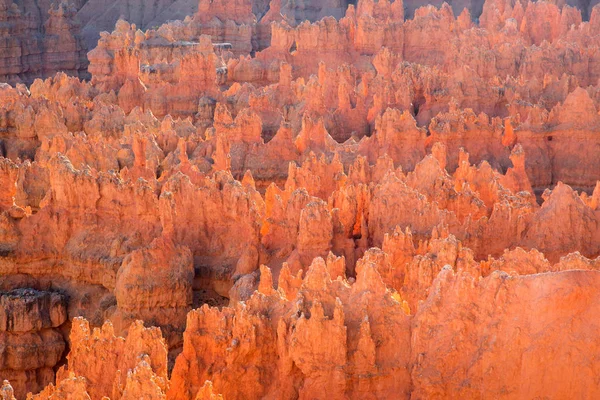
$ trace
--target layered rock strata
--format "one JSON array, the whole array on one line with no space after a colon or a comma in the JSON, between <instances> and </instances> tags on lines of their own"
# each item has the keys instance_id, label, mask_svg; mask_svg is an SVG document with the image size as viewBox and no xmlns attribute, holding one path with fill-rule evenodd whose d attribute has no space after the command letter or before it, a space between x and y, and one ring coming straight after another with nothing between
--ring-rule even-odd
<instances>
[{"instance_id":1,"label":"layered rock strata","mask_svg":"<svg viewBox=\"0 0 600 400\"><path fill-rule=\"evenodd\" d=\"M0 32L2 39L0 46L0 82L7 82L13 84L21 82L30 83L36 78L43 78L53 75L60 70L75 76L83 77L87 76L87 67L86 48L83 43L80 31L80 27L75 15L77 11L73 3L62 1L58 3L53 3L46 9L47 17L33 14L26 5L14 3L10 0L1 0L0 5Z\"/></svg>"},{"instance_id":2,"label":"layered rock strata","mask_svg":"<svg viewBox=\"0 0 600 400\"><path fill-rule=\"evenodd\" d=\"M66 298L61 294L54 292L44 292L31 289L17 289L7 292L0 292L0 376L5 380L9 380L14 387L14 395L23 399L28 392L37 392L55 380L54 368L63 358L66 347L65 340L62 333L58 328L65 323L67 316Z\"/></svg>"}]
</instances>

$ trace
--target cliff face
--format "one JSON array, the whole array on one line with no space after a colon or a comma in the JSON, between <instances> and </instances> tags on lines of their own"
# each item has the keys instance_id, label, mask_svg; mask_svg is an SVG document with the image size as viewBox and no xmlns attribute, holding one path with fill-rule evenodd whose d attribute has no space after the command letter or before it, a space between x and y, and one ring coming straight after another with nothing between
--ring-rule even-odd
<instances>
[{"instance_id":1,"label":"cliff face","mask_svg":"<svg viewBox=\"0 0 600 400\"><path fill-rule=\"evenodd\" d=\"M56 292L45 292L29 289L17 289L7 292L3 292L0 298L0 339L2 343L0 350L0 369L3 379L8 379L14 386L14 394L21 399L30 391L37 392L54 381L54 373L53 368L61 361L66 344L62 334L58 328L65 323L67 316L66 308L67 300L64 295Z\"/></svg>"},{"instance_id":2,"label":"cliff face","mask_svg":"<svg viewBox=\"0 0 600 400\"><path fill-rule=\"evenodd\" d=\"M594 323L598 257L600 256L600 165L595 151L600 126L600 7L593 8L588 22L577 9L564 4L486 1L477 25L467 11L457 16L450 5L418 7L406 21L403 2L361 0L355 6L339 2L200 1L195 15L142 32L134 23L118 21L89 54L91 80L83 81L62 72L27 86L0 84L0 379L4 398L246 399L247 398L501 398L596 397ZM40 60L47 70L69 70L82 47L70 21L90 3L48 6L47 19L16 6L2 8L8 16L3 27L17 33L3 42L25 60ZM22 37L45 51L24 58ZM43 23L46 36L29 34Z\"/></svg>"},{"instance_id":3,"label":"cliff face","mask_svg":"<svg viewBox=\"0 0 600 400\"><path fill-rule=\"evenodd\" d=\"M572 271L542 275L513 277L500 273L494 273L484 280L477 282L471 277L445 270L438 277L434 285L436 294L429 297L420 313L416 315L412 338L414 345L412 374L415 386L413 394L418 397L453 396L480 398L490 395L500 398L519 398L535 396L566 397L596 397L598 389L590 369L578 367L580 361L589 360L594 351L588 347L583 352L567 350L559 344L562 340L555 330L562 327L570 332L578 343L587 341L590 333L596 331L597 327L583 322L588 312L593 312L598 275L595 271ZM554 363L540 377L539 372L548 359L566 361ZM567 387L562 383L575 378L579 383L576 388ZM526 311L522 304L544 312L536 315ZM434 375L426 372L447 370L455 373ZM475 312L471 307L474 301L481 305ZM460 311L470 309L468 318ZM468 387L463 384L466 378L472 382ZM487 332L503 332L496 335L488 336ZM489 374L494 374L497 379L489 380ZM467 340L456 341L457 336ZM573 320L573 313L579 316ZM453 304L448 309L445 304ZM450 325L443 321L453 321Z\"/></svg>"},{"instance_id":4,"label":"cliff face","mask_svg":"<svg viewBox=\"0 0 600 400\"><path fill-rule=\"evenodd\" d=\"M0 46L0 81L13 84L19 82L31 83L37 77L45 78L61 71L80 77L86 76L87 60L85 55L86 51L80 32L80 27L75 15L77 10L73 4L65 1L51 5L45 9L47 16L41 15L42 11L36 7L37 13L33 13L23 4L18 4L8 0L3 0L0 4L0 21L3 40Z\"/></svg>"}]
</instances>

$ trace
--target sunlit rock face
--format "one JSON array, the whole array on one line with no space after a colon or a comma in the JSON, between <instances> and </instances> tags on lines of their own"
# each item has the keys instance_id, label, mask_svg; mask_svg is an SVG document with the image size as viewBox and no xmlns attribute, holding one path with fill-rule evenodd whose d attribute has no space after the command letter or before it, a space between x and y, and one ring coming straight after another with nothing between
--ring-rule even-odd
<instances>
[{"instance_id":1,"label":"sunlit rock face","mask_svg":"<svg viewBox=\"0 0 600 400\"><path fill-rule=\"evenodd\" d=\"M600 5L499 1L422 4L382 0L339 1L215 0L162 2L88 1L54 4L23 2L0 4L0 123L0 396L4 399L221 399L598 398L596 346L600 243Z\"/></svg>"}]
</instances>

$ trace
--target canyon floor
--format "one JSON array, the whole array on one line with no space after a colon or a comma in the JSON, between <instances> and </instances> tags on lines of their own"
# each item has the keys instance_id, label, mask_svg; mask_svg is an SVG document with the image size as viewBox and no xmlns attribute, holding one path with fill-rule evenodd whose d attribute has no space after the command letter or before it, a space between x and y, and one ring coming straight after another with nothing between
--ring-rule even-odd
<instances>
[{"instance_id":1,"label":"canyon floor","mask_svg":"<svg viewBox=\"0 0 600 400\"><path fill-rule=\"evenodd\" d=\"M600 310L600 8L594 1L455 0L450 3L376 0L86 0L62 1L0 0L0 341L0 400L31 400L468 399L600 399L600 323L594 317Z\"/></svg>"}]
</instances>

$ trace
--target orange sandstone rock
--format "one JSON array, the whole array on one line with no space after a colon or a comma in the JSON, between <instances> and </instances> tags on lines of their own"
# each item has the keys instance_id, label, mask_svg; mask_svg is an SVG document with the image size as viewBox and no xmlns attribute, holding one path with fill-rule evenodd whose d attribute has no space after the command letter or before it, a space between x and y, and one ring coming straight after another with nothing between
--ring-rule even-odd
<instances>
[{"instance_id":1,"label":"orange sandstone rock","mask_svg":"<svg viewBox=\"0 0 600 400\"><path fill-rule=\"evenodd\" d=\"M0 1L0 30L10 38L0 45L0 78L15 85L0 84L0 341L0 378L4 397L31 398L152 399L257 398L594 397L593 297L598 259L600 61L599 8L583 3L580 10L560 2L453 1L449 4L390 1L237 0L163 1L143 7L134 2L89 0L53 5L22 0L15 5ZM87 43L106 28L88 55L90 82L67 76L81 74L83 49L76 18L81 22ZM135 319L160 328L144 329Z\"/></svg>"}]
</instances>

